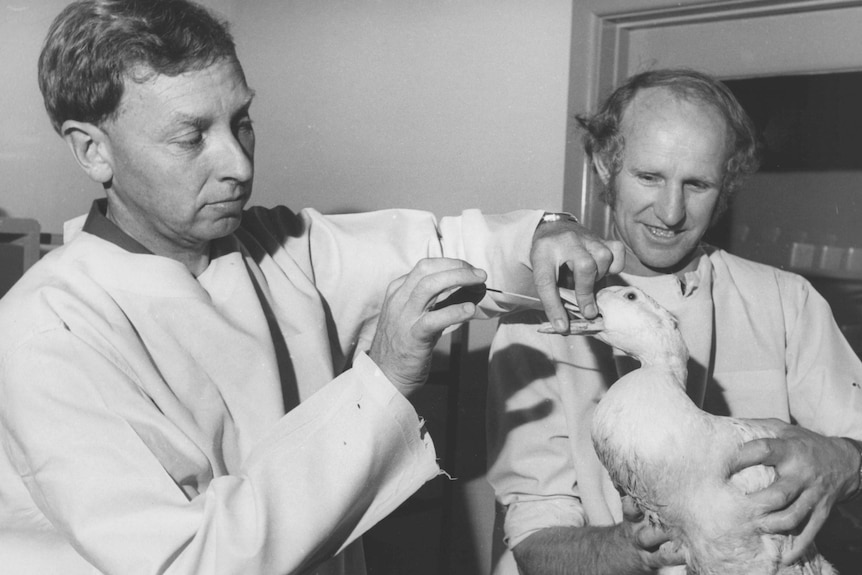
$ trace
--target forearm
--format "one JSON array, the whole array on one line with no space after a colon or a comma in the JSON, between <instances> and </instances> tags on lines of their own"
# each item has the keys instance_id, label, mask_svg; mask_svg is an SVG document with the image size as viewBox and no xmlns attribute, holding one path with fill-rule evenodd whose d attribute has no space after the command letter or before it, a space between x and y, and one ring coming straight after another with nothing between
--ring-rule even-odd
<instances>
[{"instance_id":1,"label":"forearm","mask_svg":"<svg viewBox=\"0 0 862 575\"><path fill-rule=\"evenodd\" d=\"M513 552L522 575L638 575L655 573L655 571L644 565L637 551L626 537L623 524L604 527L560 527L544 529L533 534L515 547Z\"/></svg>"}]
</instances>

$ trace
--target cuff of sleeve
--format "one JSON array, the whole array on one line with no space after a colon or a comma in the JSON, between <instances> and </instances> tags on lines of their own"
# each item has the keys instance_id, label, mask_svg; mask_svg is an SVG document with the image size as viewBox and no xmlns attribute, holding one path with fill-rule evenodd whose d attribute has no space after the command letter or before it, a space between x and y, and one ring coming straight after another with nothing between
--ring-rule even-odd
<instances>
[{"instance_id":1,"label":"cuff of sleeve","mask_svg":"<svg viewBox=\"0 0 862 575\"><path fill-rule=\"evenodd\" d=\"M380 399L384 398L389 399L388 395L394 390L400 395L405 398L423 386L423 384L408 385L400 384L388 379L376 363L369 357L364 350L356 354L353 364L354 369L358 369L367 380L373 383L373 388L377 389L381 392Z\"/></svg>"},{"instance_id":2,"label":"cuff of sleeve","mask_svg":"<svg viewBox=\"0 0 862 575\"><path fill-rule=\"evenodd\" d=\"M512 549L525 539L534 533L543 529L553 527L580 527L586 525L586 517L582 506L578 500L573 498L551 498L547 499L523 501L510 504L507 509L504 525L504 541L508 548Z\"/></svg>"},{"instance_id":3,"label":"cuff of sleeve","mask_svg":"<svg viewBox=\"0 0 862 575\"><path fill-rule=\"evenodd\" d=\"M405 440L414 453L423 454L422 459L432 464L427 468L426 481L441 471L436 463L436 452L431 436L426 432L424 419L418 415L411 403L405 397L418 386L408 386L396 384L390 381L372 359L365 352L361 352L354 358L353 369L359 373L363 379L369 383L367 390L379 403L394 405L393 414L404 433Z\"/></svg>"}]
</instances>

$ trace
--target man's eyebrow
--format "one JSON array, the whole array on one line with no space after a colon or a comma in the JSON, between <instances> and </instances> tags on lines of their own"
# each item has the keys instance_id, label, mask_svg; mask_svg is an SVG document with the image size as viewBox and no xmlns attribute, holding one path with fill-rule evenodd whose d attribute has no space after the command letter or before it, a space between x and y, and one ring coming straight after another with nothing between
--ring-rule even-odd
<instances>
[{"instance_id":1,"label":"man's eyebrow","mask_svg":"<svg viewBox=\"0 0 862 575\"><path fill-rule=\"evenodd\" d=\"M175 127L191 127L201 129L207 126L209 122L206 117L194 115L179 111L175 111L170 114L170 124ZM252 89L250 93L236 109L232 115L233 117L247 113L256 94Z\"/></svg>"},{"instance_id":2,"label":"man's eyebrow","mask_svg":"<svg viewBox=\"0 0 862 575\"><path fill-rule=\"evenodd\" d=\"M256 91L250 88L248 89L249 93L245 99L242 105L241 105L236 109L241 113L247 113L256 95Z\"/></svg>"},{"instance_id":3,"label":"man's eyebrow","mask_svg":"<svg viewBox=\"0 0 862 575\"><path fill-rule=\"evenodd\" d=\"M203 117L193 115L182 112L175 112L171 114L170 120L170 124L174 126L185 126L197 128L201 128L207 123Z\"/></svg>"}]
</instances>

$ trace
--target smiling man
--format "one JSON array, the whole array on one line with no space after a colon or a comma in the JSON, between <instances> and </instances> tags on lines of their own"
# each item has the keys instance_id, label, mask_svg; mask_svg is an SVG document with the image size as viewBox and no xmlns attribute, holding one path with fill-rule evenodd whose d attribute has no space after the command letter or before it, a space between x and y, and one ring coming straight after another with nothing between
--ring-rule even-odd
<instances>
[{"instance_id":1,"label":"smiling man","mask_svg":"<svg viewBox=\"0 0 862 575\"><path fill-rule=\"evenodd\" d=\"M586 282L583 296L592 301L592 279L607 270L617 246L583 234L571 219L534 210L489 217L471 209L459 217L438 219L411 209L337 216L247 205L252 194L255 137L250 115L253 97L226 26L202 7L184 0L79 0L63 10L49 29L39 63L39 79L48 115L82 169L105 193L87 215L67 223L64 245L40 260L0 302L0 564L5 574L210 574L365 573L360 535L440 472L433 443L407 396L425 381L433 347L442 330L477 316L503 311L489 299L437 307L438 297L456 288L488 283L498 289L536 292L547 301L550 315L567 324L556 288L556 272L567 262Z\"/></svg>"},{"instance_id":2,"label":"smiling man","mask_svg":"<svg viewBox=\"0 0 862 575\"><path fill-rule=\"evenodd\" d=\"M638 286L676 315L691 356L687 393L708 412L770 419L779 439L747 443L736 461L725 462L729 471L757 463L774 465L780 478L770 488L751 495L752 520L768 532L800 531L794 550L783 559L791 563L805 551L833 508L860 526L861 489L859 441L862 437L862 394L857 383L862 377L862 365L835 323L828 305L802 277L736 257L702 242L703 235L723 211L744 175L756 170L756 141L752 124L729 91L717 80L692 70L655 70L633 76L612 93L593 116L580 118L586 151L601 182L601 196L611 209L611 236L625 244L624 272L607 281ZM605 345L589 339L536 333L544 318L534 312L504 317L492 347L489 439L491 446L489 479L504 510L505 541L514 554L506 554L496 570L498 574L518 573L512 556L523 575L629 575L653 573L685 563L684 550L620 498L593 450L589 432L593 410L611 384L634 366Z\"/></svg>"},{"instance_id":3,"label":"smiling man","mask_svg":"<svg viewBox=\"0 0 862 575\"><path fill-rule=\"evenodd\" d=\"M623 117L620 128L626 151L620 168L607 164L604 157L596 156L594 161L596 170L603 184L612 190L614 234L634 257L628 257L625 271L643 276L685 272L696 265L697 248L712 219L720 195L724 168L721 159L728 155L725 122L718 112L697 103L680 98L668 90L654 88L642 92L630 105Z\"/></svg>"}]
</instances>

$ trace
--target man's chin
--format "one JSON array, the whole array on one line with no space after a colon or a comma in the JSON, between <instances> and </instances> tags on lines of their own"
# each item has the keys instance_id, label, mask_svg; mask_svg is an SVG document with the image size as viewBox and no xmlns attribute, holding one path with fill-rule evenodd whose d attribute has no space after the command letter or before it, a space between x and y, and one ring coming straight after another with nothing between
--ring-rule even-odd
<instances>
[{"instance_id":1,"label":"man's chin","mask_svg":"<svg viewBox=\"0 0 862 575\"><path fill-rule=\"evenodd\" d=\"M694 252L690 252L679 258L672 258L658 259L647 262L642 262L645 267L652 271L655 275L674 274L686 271L695 266L695 261Z\"/></svg>"},{"instance_id":2,"label":"man's chin","mask_svg":"<svg viewBox=\"0 0 862 575\"><path fill-rule=\"evenodd\" d=\"M627 260L626 271L639 275L661 275L678 273L682 271L686 271L695 265L696 255L696 250L674 253L668 253L667 250L656 250L656 253L635 254L635 260L630 267L628 259Z\"/></svg>"},{"instance_id":3,"label":"man's chin","mask_svg":"<svg viewBox=\"0 0 862 575\"><path fill-rule=\"evenodd\" d=\"M214 221L208 226L207 237L210 241L220 239L230 235L238 229L241 223L242 217L242 211L235 213L228 213L224 214L219 218Z\"/></svg>"}]
</instances>

